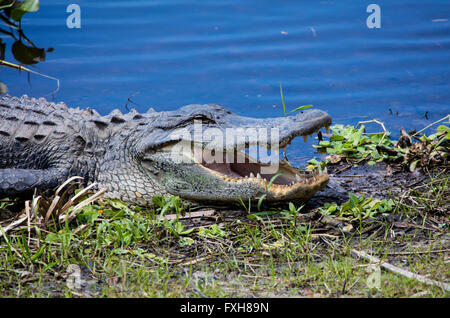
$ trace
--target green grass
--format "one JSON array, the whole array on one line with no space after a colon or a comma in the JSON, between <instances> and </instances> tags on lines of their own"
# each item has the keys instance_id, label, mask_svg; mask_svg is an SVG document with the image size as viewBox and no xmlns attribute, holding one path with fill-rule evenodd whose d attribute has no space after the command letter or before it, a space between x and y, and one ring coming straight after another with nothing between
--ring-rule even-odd
<instances>
[{"instance_id":1,"label":"green grass","mask_svg":"<svg viewBox=\"0 0 450 318\"><path fill-rule=\"evenodd\" d=\"M179 201L175 198L154 209L129 208L116 200L87 205L72 223L32 233L29 241L27 228L4 235L0 248L0 286L3 297L85 297L89 296L100 297L251 297L294 296L339 297L343 296L378 297L408 297L416 295L430 297L449 297L448 293L437 287L431 287L382 270L380 288L369 288L366 281L370 274L367 270L367 263L351 256L349 250L353 248L373 251L382 256L398 250L407 242L411 244L404 259L395 258L392 262L406 269L445 281L449 278L448 252L437 253L433 251L447 249L449 245L441 240L444 230L431 233L424 239L422 230L393 239L388 224L370 214L363 223L358 219L353 234L323 231L324 224L305 217L311 213L293 205L274 214L242 214L233 220L196 226L183 225L178 219L167 220L161 217L162 212L179 214ZM71 263L79 266L81 273L81 285L69 285ZM373 223L386 227L375 240L362 234ZM410 215L408 223L413 221Z\"/></svg>"},{"instance_id":2,"label":"green grass","mask_svg":"<svg viewBox=\"0 0 450 318\"><path fill-rule=\"evenodd\" d=\"M281 83L280 84L280 94L282 102L284 116L286 117L287 115L287 111L285 102L284 97L283 91ZM296 108L289 112L294 112L303 110L307 109L311 107L313 107L313 105L303 105Z\"/></svg>"}]
</instances>

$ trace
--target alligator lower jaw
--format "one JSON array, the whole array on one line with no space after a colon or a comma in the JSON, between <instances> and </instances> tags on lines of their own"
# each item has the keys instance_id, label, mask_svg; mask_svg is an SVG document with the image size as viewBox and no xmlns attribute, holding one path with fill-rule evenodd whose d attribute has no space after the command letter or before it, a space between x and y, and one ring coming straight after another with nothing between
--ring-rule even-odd
<instances>
[{"instance_id":1,"label":"alligator lower jaw","mask_svg":"<svg viewBox=\"0 0 450 318\"><path fill-rule=\"evenodd\" d=\"M231 163L227 163L225 159L220 163L195 162L210 174L228 183L236 185L254 184L258 185L268 193L267 200L294 199L308 199L315 192L321 188L328 182L329 176L326 169L323 172L319 165L317 170L311 172L299 171L283 160L271 165L259 162L242 152L239 154L245 159L243 163L236 163L237 152L235 152L234 157ZM260 173L264 168L273 171L273 173ZM283 149L293 138L282 144ZM303 136L305 143L308 136Z\"/></svg>"},{"instance_id":2,"label":"alligator lower jaw","mask_svg":"<svg viewBox=\"0 0 450 318\"><path fill-rule=\"evenodd\" d=\"M306 198L301 195L321 188L321 185L327 182L329 177L326 171L319 170L312 172L301 172L293 168L284 162L279 162L277 173L269 174L263 174L250 172L257 166L262 167L269 165L259 163L247 164L243 163L239 164L230 163L214 164L215 165L201 163L201 166L211 174L227 182L236 184L241 183L251 183L258 184L270 194L272 199L283 198L288 196L294 198ZM249 174L240 174L245 168ZM275 176L281 172L281 175Z\"/></svg>"}]
</instances>

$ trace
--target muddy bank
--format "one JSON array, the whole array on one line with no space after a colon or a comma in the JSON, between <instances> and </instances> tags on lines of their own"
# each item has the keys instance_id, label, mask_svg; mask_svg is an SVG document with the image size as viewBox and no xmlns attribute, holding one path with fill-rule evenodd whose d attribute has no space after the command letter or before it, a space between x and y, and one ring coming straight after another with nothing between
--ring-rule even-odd
<instances>
[{"instance_id":1,"label":"muddy bank","mask_svg":"<svg viewBox=\"0 0 450 318\"><path fill-rule=\"evenodd\" d=\"M449 172L448 165L435 168L429 171L419 170L412 172L401 170L394 166L382 162L374 165L363 164L355 165L344 163L328 166L330 177L328 185L314 196L308 203L308 207L318 207L324 203L333 201L339 204L348 200L348 193L353 193L359 196L363 195L382 199L384 198L395 197L416 186L430 181L437 176L448 176Z\"/></svg>"}]
</instances>

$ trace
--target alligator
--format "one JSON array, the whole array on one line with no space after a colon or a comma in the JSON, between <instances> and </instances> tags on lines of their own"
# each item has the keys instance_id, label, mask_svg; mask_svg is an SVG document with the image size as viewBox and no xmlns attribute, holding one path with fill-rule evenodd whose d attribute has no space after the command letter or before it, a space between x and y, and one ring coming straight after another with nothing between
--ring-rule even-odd
<instances>
[{"instance_id":1,"label":"alligator","mask_svg":"<svg viewBox=\"0 0 450 318\"><path fill-rule=\"evenodd\" d=\"M66 104L50 102L43 98L17 97L3 94L0 98L0 196L20 195L27 192L54 190L72 176L82 176L86 185L95 183L98 189L105 188L105 198L116 198L135 205L151 205L154 195L175 195L186 201L225 204L239 200L254 202L262 198L268 202L293 201L306 201L327 184L329 177L326 171L307 172L292 167L287 160L261 160L249 154L262 153L278 155L297 135L305 139L323 127L327 129L331 124L331 118L326 112L316 109L309 109L298 112L294 115L275 118L254 118L237 115L216 104L196 104L184 106L177 110L157 112L150 108L146 113L138 113L135 109L123 114L117 109L104 116L92 109L69 108Z\"/></svg>"}]
</instances>

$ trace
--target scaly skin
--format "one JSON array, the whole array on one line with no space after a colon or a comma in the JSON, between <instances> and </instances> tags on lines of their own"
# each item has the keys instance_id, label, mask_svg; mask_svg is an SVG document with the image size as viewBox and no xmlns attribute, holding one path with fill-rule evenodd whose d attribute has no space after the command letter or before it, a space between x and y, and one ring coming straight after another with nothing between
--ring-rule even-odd
<instances>
[{"instance_id":1,"label":"scaly skin","mask_svg":"<svg viewBox=\"0 0 450 318\"><path fill-rule=\"evenodd\" d=\"M221 132L223 137L230 131L235 133L235 137L253 129L266 129L269 137L267 146L275 149L277 145L270 137L275 136L275 129L279 136L279 146L284 147L295 137L309 135L323 127L328 127L332 120L326 113L319 110L307 110L294 116L263 119L238 116L218 105L187 105L175 111L157 112L150 110L142 115L134 111L122 115L117 109L105 116L100 116L96 111L89 109L69 108L64 103L55 104L42 99L36 99L25 96L18 98L7 95L0 97L0 195L14 195L36 189L43 191L52 190L70 177L75 175L83 177L86 184L97 182L99 188L106 188L106 196L134 204L151 204L154 194L166 194L177 195L186 200L221 203L234 202L238 199L256 200L264 195L267 201L306 200L327 184L328 178L326 173L313 175L302 174L285 163L271 166L255 162L247 156L244 163L237 163L237 157L249 143L261 143L261 135L252 140L222 140L214 137ZM231 149L231 163L209 162L201 157L195 157L196 151L207 148L210 154L213 147L215 151ZM177 162L173 156L175 150L190 162ZM257 175L265 167L278 167L275 172ZM268 187L269 181L278 171L283 173ZM199 138L198 131L201 122L202 133Z\"/></svg>"}]
</instances>

